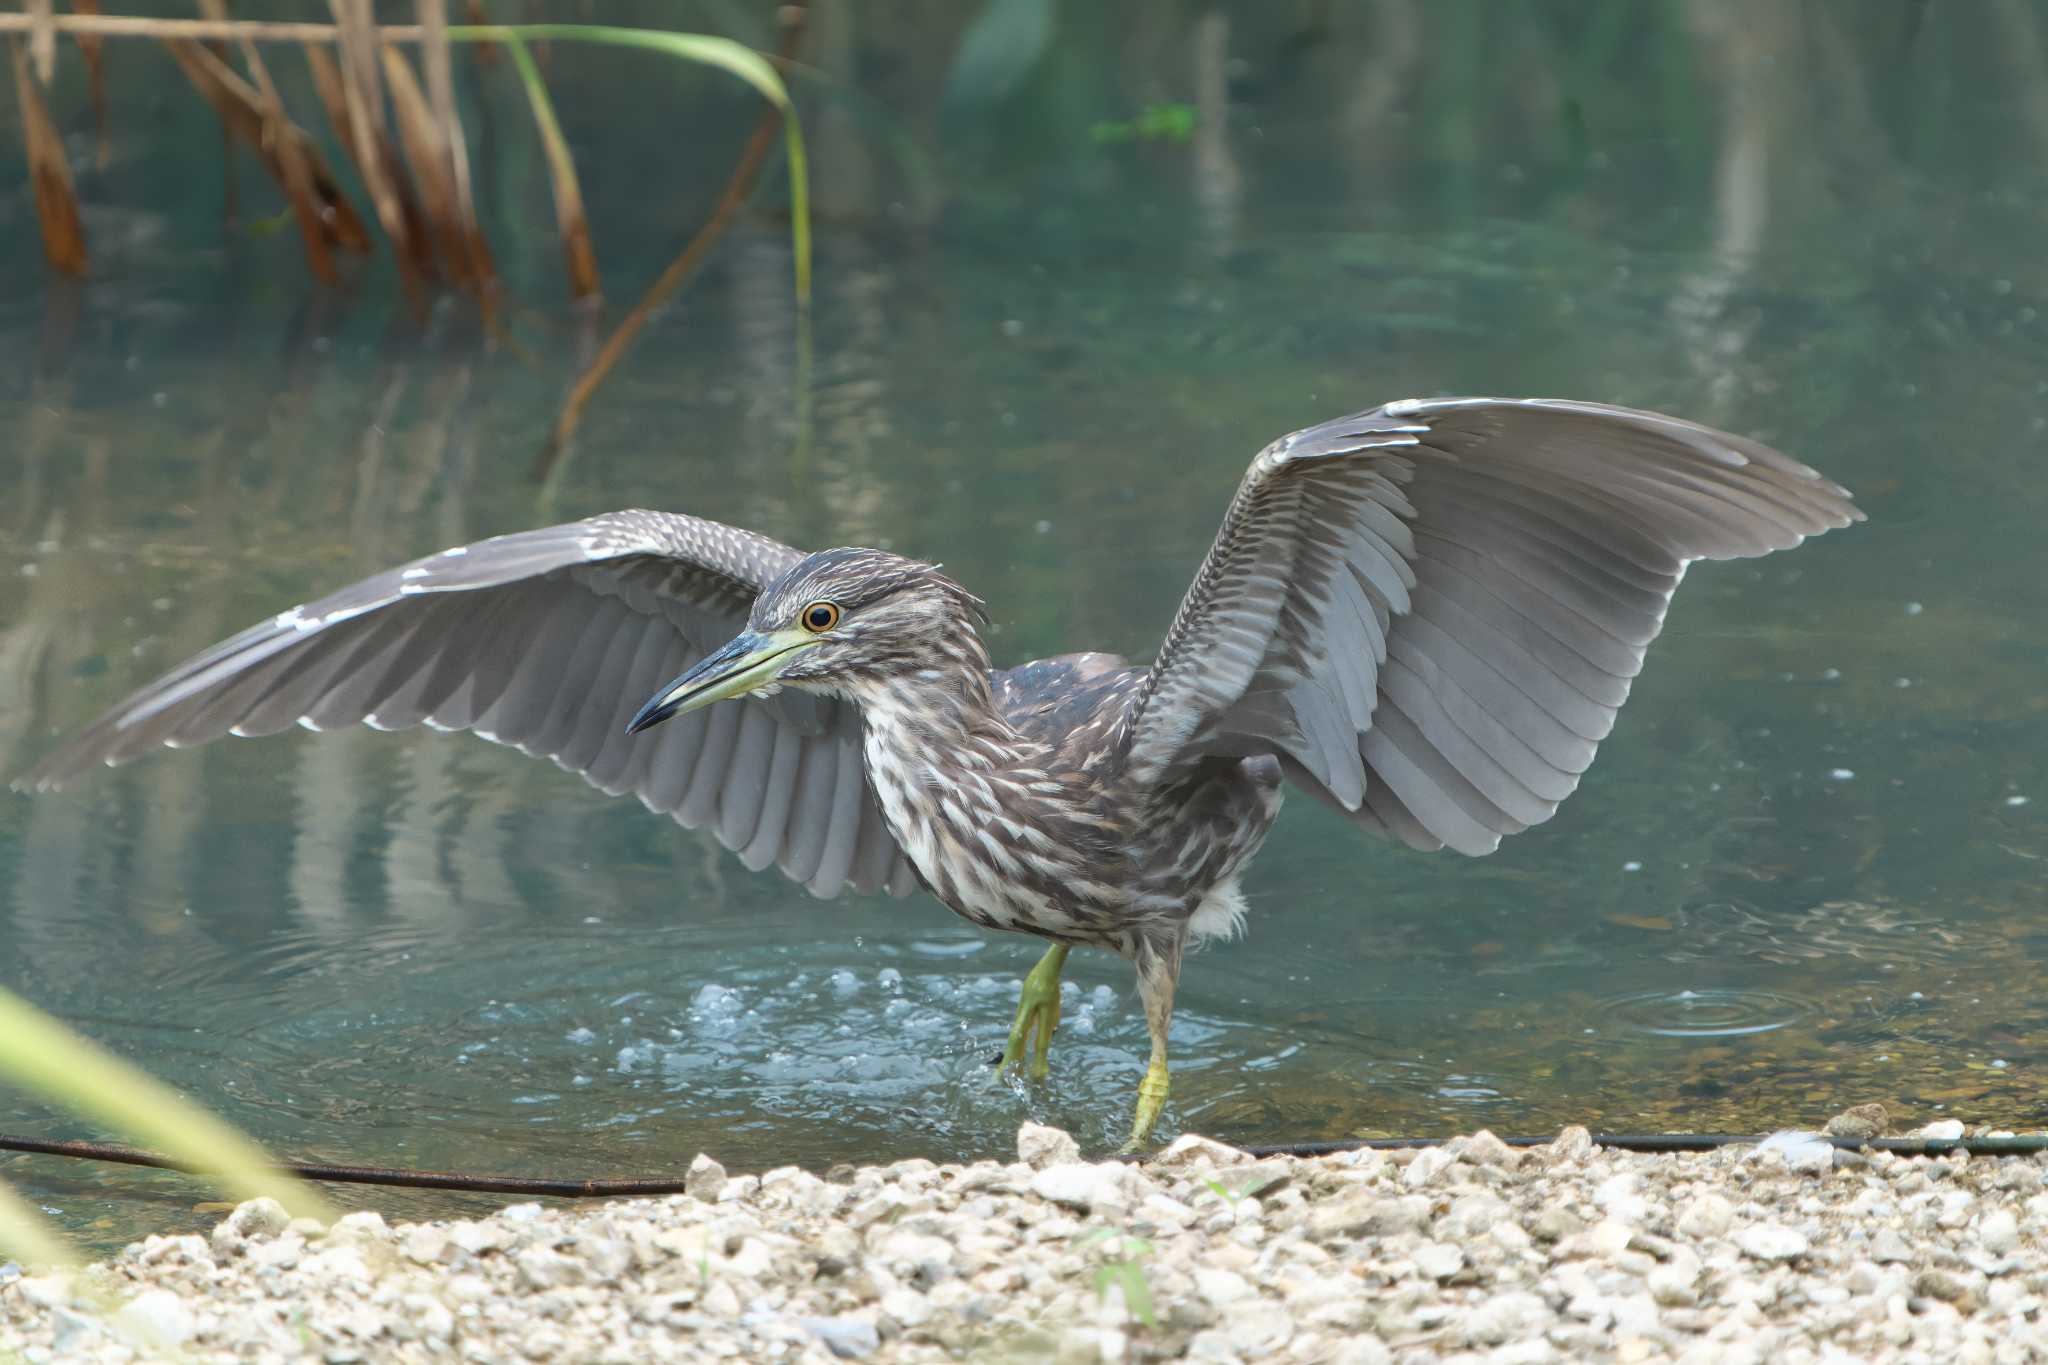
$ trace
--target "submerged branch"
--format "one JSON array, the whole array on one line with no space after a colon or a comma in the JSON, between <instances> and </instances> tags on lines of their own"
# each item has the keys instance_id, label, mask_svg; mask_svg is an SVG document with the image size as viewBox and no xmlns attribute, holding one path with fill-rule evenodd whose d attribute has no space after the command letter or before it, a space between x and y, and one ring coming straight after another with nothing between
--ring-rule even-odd
<instances>
[{"instance_id":1,"label":"submerged branch","mask_svg":"<svg viewBox=\"0 0 2048 1365\"><path fill-rule=\"evenodd\" d=\"M691 275L748 199L784 119L782 106L771 104L755 127L711 215L605 341L597 355L575 383L531 472L534 481L544 483L554 476L586 406L656 310ZM779 59L786 62L793 56L806 16L801 5L786 8L787 17L779 45Z\"/></svg>"}]
</instances>

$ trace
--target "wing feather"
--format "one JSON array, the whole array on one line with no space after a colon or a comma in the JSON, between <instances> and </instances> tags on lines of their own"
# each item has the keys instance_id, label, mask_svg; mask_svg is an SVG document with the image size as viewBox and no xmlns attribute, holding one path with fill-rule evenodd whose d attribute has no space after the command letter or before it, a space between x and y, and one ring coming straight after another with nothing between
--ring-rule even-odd
<instances>
[{"instance_id":1,"label":"wing feather","mask_svg":"<svg viewBox=\"0 0 2048 1365\"><path fill-rule=\"evenodd\" d=\"M688 827L707 827L755 868L776 862L816 894L830 897L848 886L906 893L915 883L867 788L857 726L845 704L797 694L722 703L629 738L624 724L646 697L741 629L755 597L801 558L798 551L743 530L691 517L632 510L483 541L396 567L263 622L187 660L95 722L16 785L36 791L58 787L101 765L124 763L162 744L195 745L229 733L260 736L293 726L463 729L557 762L611 795L629 792Z\"/></svg>"},{"instance_id":2,"label":"wing feather","mask_svg":"<svg viewBox=\"0 0 2048 1365\"><path fill-rule=\"evenodd\" d=\"M1289 779L1350 814L1361 826L1417 847L1489 853L1502 837L1548 819L1576 787L1612 726L1690 560L1761 555L1863 518L1843 489L1766 445L1659 414L1576 401L1463 398L1401 401L1283 437L1255 458L1124 725L1127 769L1140 784L1163 782L1209 756L1276 753Z\"/></svg>"}]
</instances>

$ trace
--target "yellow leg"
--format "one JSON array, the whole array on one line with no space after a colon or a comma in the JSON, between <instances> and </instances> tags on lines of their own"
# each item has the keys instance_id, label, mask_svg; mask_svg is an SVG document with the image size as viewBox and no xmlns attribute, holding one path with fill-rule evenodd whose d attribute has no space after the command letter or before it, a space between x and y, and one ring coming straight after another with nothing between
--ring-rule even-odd
<instances>
[{"instance_id":1,"label":"yellow leg","mask_svg":"<svg viewBox=\"0 0 2048 1365\"><path fill-rule=\"evenodd\" d=\"M1169 1092L1169 1073L1163 1042L1155 1042L1149 1065L1138 1086L1138 1096L1132 1132L1122 1151L1135 1152L1146 1144L1163 1108Z\"/></svg>"},{"instance_id":2,"label":"yellow leg","mask_svg":"<svg viewBox=\"0 0 2048 1365\"><path fill-rule=\"evenodd\" d=\"M1133 953L1139 989L1151 1038L1151 1053L1148 1067L1139 1084L1132 1134L1122 1150L1133 1153L1147 1143L1163 1109L1169 1090L1167 1055L1168 1035L1182 947L1177 939L1154 942L1141 942Z\"/></svg>"},{"instance_id":3,"label":"yellow leg","mask_svg":"<svg viewBox=\"0 0 2048 1365\"><path fill-rule=\"evenodd\" d=\"M1035 1042L1029 1074L1034 1079L1043 1079L1049 1072L1048 1048L1060 1018L1060 976L1070 945L1054 944L1024 979L1020 993L1020 1003L1006 1047L998 1064L999 1071L1021 1064L1027 1048Z\"/></svg>"}]
</instances>

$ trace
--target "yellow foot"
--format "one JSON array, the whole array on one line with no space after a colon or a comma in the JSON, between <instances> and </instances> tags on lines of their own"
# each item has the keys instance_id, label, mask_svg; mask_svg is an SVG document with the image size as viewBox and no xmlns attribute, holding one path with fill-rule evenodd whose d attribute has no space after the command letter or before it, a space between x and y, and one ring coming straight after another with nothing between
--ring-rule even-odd
<instances>
[{"instance_id":1,"label":"yellow foot","mask_svg":"<svg viewBox=\"0 0 2048 1365\"><path fill-rule=\"evenodd\" d=\"M1136 1111L1131 1136L1121 1151L1125 1153L1135 1152L1146 1144L1161 1113L1169 1091L1169 1075L1164 1057L1155 1055L1139 1084Z\"/></svg>"},{"instance_id":2,"label":"yellow foot","mask_svg":"<svg viewBox=\"0 0 2048 1365\"><path fill-rule=\"evenodd\" d=\"M1043 1079L1049 1072L1048 1049L1059 1022L1061 1008L1060 975L1069 950L1068 945L1054 944L1023 980L1020 996L1020 1003L1006 1047L998 1063L999 1073L1022 1063L1027 1048L1035 1041L1029 1074L1032 1079Z\"/></svg>"}]
</instances>

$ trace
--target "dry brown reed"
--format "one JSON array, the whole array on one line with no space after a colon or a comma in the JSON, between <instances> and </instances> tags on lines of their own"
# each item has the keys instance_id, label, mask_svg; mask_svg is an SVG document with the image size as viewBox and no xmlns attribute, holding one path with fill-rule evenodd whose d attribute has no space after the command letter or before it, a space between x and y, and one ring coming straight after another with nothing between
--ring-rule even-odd
<instances>
[{"instance_id":1,"label":"dry brown reed","mask_svg":"<svg viewBox=\"0 0 2048 1365\"><path fill-rule=\"evenodd\" d=\"M12 38L9 46L23 129L25 149L46 258L52 267L63 273L81 278L89 269L86 240L63 143L42 99L42 84L33 71L27 49L19 38Z\"/></svg>"},{"instance_id":2,"label":"dry brown reed","mask_svg":"<svg viewBox=\"0 0 2048 1365\"><path fill-rule=\"evenodd\" d=\"M99 34L77 33L74 37L87 71L95 134L95 165L102 170L107 166L110 154L107 124L108 107L103 56L104 40ZM79 14L96 15L100 13L99 0L72 0L73 7Z\"/></svg>"},{"instance_id":3,"label":"dry brown reed","mask_svg":"<svg viewBox=\"0 0 2048 1365\"><path fill-rule=\"evenodd\" d=\"M465 136L455 98L452 39L471 41L479 57L508 49L529 100L547 162L571 297L594 305L602 287L577 171L538 66L520 36L591 39L658 48L738 74L772 100L709 218L614 332L570 393L535 472L543 478L555 465L586 404L658 306L689 277L742 208L766 161L787 108L787 91L757 55L721 39L574 25L449 30L443 0L418 0L418 25L377 25L371 0L328 0L334 24L235 20L223 0L198 0L200 19L154 19L100 14L98 0L74 0L75 14L56 15L53 0L31 0L22 13L0 13L0 33L11 36L25 140L47 257L59 271L82 276L88 261L76 196L60 137L41 98L61 32L73 35L91 69L96 113L104 137L104 95L100 43L111 35L159 40L221 121L227 139L250 147L285 194L313 274L329 286L342 282L335 251L368 252L370 236L315 141L291 118L258 44L267 41L299 41L330 128L363 184L415 312L424 314L428 284L439 278L477 297L488 325L496 320L496 264L476 211ZM799 140L793 122L789 130L799 298L807 294L808 233ZM780 63L788 63L805 23L803 5L783 6ZM233 39L247 76L234 68L218 42ZM466 0L468 18L483 20L482 0ZM404 50L405 43L421 47L418 69Z\"/></svg>"}]
</instances>

